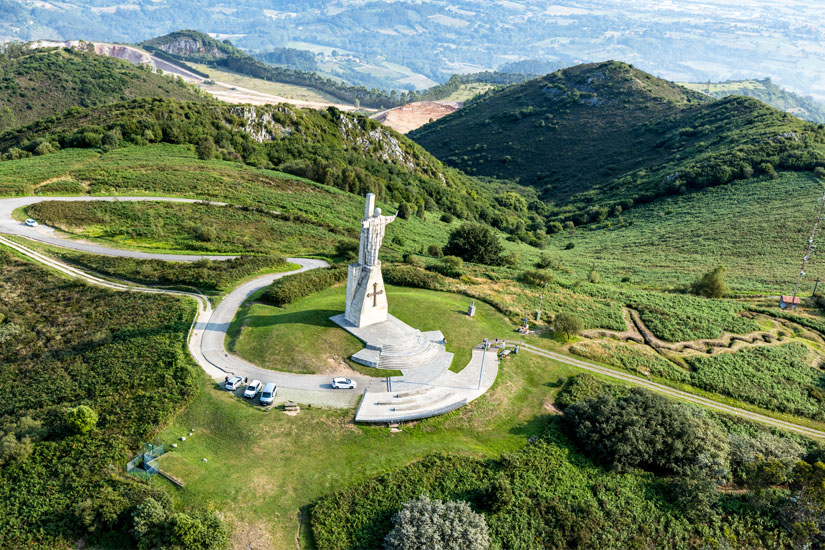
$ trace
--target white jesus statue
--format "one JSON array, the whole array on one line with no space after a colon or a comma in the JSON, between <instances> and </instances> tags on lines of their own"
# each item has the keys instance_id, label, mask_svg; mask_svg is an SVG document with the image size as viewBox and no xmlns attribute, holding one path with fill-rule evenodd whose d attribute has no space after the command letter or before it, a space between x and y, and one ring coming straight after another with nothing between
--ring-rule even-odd
<instances>
[{"instance_id":1,"label":"white jesus statue","mask_svg":"<svg viewBox=\"0 0 825 550\"><path fill-rule=\"evenodd\" d=\"M375 195L370 193L366 195L365 213L361 225L358 261L348 266L347 299L345 311L346 320L356 326L361 327L387 320L388 307L381 270L381 263L378 258L379 252L387 225L395 220L396 215L383 216L380 208L375 208Z\"/></svg>"}]
</instances>

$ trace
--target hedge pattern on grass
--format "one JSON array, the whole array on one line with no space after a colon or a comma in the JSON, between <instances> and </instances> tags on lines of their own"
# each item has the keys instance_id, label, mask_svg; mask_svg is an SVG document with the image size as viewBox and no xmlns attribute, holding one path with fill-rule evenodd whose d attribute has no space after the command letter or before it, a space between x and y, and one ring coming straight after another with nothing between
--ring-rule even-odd
<instances>
[{"instance_id":1,"label":"hedge pattern on grass","mask_svg":"<svg viewBox=\"0 0 825 550\"><path fill-rule=\"evenodd\" d=\"M387 265L382 271L385 283L393 285L434 290L443 290L447 287L447 283L442 275L411 266L397 265Z\"/></svg>"},{"instance_id":2,"label":"hedge pattern on grass","mask_svg":"<svg viewBox=\"0 0 825 550\"><path fill-rule=\"evenodd\" d=\"M282 307L302 298L346 280L348 270L344 267L334 267L332 268L307 271L283 277L273 282L262 294L260 300L265 303L276 306Z\"/></svg>"},{"instance_id":3,"label":"hedge pattern on grass","mask_svg":"<svg viewBox=\"0 0 825 550\"><path fill-rule=\"evenodd\" d=\"M145 284L176 285L191 286L205 292L211 292L229 289L234 282L264 270L280 271L289 269L289 263L281 257L269 256L243 256L227 260L211 260L205 259L194 262L169 262L161 260L143 260L121 257L102 256L61 251L57 254L72 263L92 270L96 272Z\"/></svg>"}]
</instances>

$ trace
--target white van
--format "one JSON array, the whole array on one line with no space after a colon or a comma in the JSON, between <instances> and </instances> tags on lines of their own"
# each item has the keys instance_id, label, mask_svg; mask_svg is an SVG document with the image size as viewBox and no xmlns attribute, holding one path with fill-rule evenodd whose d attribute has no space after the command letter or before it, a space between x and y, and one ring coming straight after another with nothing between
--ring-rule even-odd
<instances>
[{"instance_id":1,"label":"white van","mask_svg":"<svg viewBox=\"0 0 825 550\"><path fill-rule=\"evenodd\" d=\"M260 401L261 404L267 406L272 404L275 396L277 392L277 387L275 383L269 383L266 384L261 394Z\"/></svg>"}]
</instances>

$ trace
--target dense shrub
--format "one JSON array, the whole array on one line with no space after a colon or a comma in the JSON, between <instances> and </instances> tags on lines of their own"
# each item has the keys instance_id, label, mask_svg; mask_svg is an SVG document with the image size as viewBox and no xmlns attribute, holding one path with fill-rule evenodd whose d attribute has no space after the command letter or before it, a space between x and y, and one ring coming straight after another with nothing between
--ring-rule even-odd
<instances>
[{"instance_id":1,"label":"dense shrub","mask_svg":"<svg viewBox=\"0 0 825 550\"><path fill-rule=\"evenodd\" d=\"M497 460L481 461L474 457L441 455L431 456L322 498L313 507L310 515L317 546L328 550L360 550L380 548L383 539L392 528L391 519L405 501L424 493L441 500L464 500L485 517L493 548L535 550L551 548L612 550L618 548L651 548L672 549L715 547L722 541L732 549L792 549L789 538L771 510L759 511L747 495L727 494L722 507L707 501L707 517L698 519L683 508L689 501L700 502L707 493L703 484L681 483L681 495L673 495L672 482L638 470L627 473L608 472L579 455L551 420L542 436L515 452L505 453Z\"/></svg>"},{"instance_id":2,"label":"dense shrub","mask_svg":"<svg viewBox=\"0 0 825 550\"><path fill-rule=\"evenodd\" d=\"M465 223L451 232L444 252L449 255L457 256L469 262L491 265L499 265L503 263L502 253L503 249L498 237L489 226L476 223Z\"/></svg>"},{"instance_id":3,"label":"dense shrub","mask_svg":"<svg viewBox=\"0 0 825 550\"><path fill-rule=\"evenodd\" d=\"M447 284L443 277L438 274L429 272L412 266L394 265L389 265L381 269L385 283L393 285L402 286L432 290L442 290L446 288Z\"/></svg>"},{"instance_id":4,"label":"dense shrub","mask_svg":"<svg viewBox=\"0 0 825 550\"><path fill-rule=\"evenodd\" d=\"M627 395L616 398L608 394L569 405L562 421L565 429L585 453L608 466L620 471L638 467L665 472L675 472L700 463L726 463L728 451L727 439L707 418L702 410L671 402L663 397L640 388L632 388Z\"/></svg>"},{"instance_id":5,"label":"dense shrub","mask_svg":"<svg viewBox=\"0 0 825 550\"><path fill-rule=\"evenodd\" d=\"M592 375L587 373L583 373L567 378L563 383L561 388L555 397L555 403L563 408L567 407L573 404L587 399L596 398L607 393L617 396L627 393L619 386L603 382Z\"/></svg>"},{"instance_id":6,"label":"dense shrub","mask_svg":"<svg viewBox=\"0 0 825 550\"><path fill-rule=\"evenodd\" d=\"M435 257L443 257L443 250L441 245L433 244L428 246L427 251L428 255Z\"/></svg>"},{"instance_id":7,"label":"dense shrub","mask_svg":"<svg viewBox=\"0 0 825 550\"><path fill-rule=\"evenodd\" d=\"M89 547L132 547L135 543L127 532L126 521L132 507L159 490L131 481L121 474L125 459L140 443L151 439L191 397L198 388L195 367L186 351L186 337L196 308L192 301L167 296L113 291L56 276L46 269L18 259L0 250L0 308L6 316L0 327L12 324L20 328L16 337L0 342L0 380L14 380L13 384L0 383L0 445L5 463L0 468L0 548L68 548L84 537ZM97 413L96 427L86 433L72 433L65 411L85 406ZM92 425L91 415L76 415L88 421L77 424L82 432Z\"/></svg>"},{"instance_id":8,"label":"dense shrub","mask_svg":"<svg viewBox=\"0 0 825 550\"><path fill-rule=\"evenodd\" d=\"M432 498L454 500L467 500L490 483L492 474L483 460L464 456L432 455L399 470L364 481L339 492L326 496L313 506L311 516L313 534L317 547L329 550L373 550L381 547L385 537L392 527L392 518L404 502L416 498L424 491Z\"/></svg>"},{"instance_id":9,"label":"dense shrub","mask_svg":"<svg viewBox=\"0 0 825 550\"><path fill-rule=\"evenodd\" d=\"M66 416L66 423L69 429L79 434L86 434L96 427L98 420L98 413L91 408L85 405L81 405L69 410Z\"/></svg>"},{"instance_id":10,"label":"dense shrub","mask_svg":"<svg viewBox=\"0 0 825 550\"><path fill-rule=\"evenodd\" d=\"M552 274L543 270L528 270L521 273L519 280L524 283L533 286L541 286L553 282L554 278Z\"/></svg>"},{"instance_id":11,"label":"dense shrub","mask_svg":"<svg viewBox=\"0 0 825 550\"><path fill-rule=\"evenodd\" d=\"M724 266L719 266L700 277L692 283L690 289L693 294L710 298L720 298L727 294L728 290L724 280L726 270Z\"/></svg>"},{"instance_id":12,"label":"dense shrub","mask_svg":"<svg viewBox=\"0 0 825 550\"><path fill-rule=\"evenodd\" d=\"M181 285L194 287L204 292L219 291L227 288L237 281L263 270L287 269L287 260L274 256L242 256L228 260L211 260L205 259L194 262L169 262L161 260L143 260L130 258L84 254L66 251L58 252L63 259L96 272L145 284Z\"/></svg>"},{"instance_id":13,"label":"dense shrub","mask_svg":"<svg viewBox=\"0 0 825 550\"><path fill-rule=\"evenodd\" d=\"M353 261L358 260L359 242L353 239L345 239L338 242L335 247L335 255L341 258L345 261Z\"/></svg>"},{"instance_id":14,"label":"dense shrub","mask_svg":"<svg viewBox=\"0 0 825 550\"><path fill-rule=\"evenodd\" d=\"M264 291L260 298L262 302L282 307L302 298L323 290L345 280L347 276L347 269L342 267L335 267L327 269L317 269L286 276L276 280Z\"/></svg>"},{"instance_id":15,"label":"dense shrub","mask_svg":"<svg viewBox=\"0 0 825 550\"><path fill-rule=\"evenodd\" d=\"M466 502L460 501L443 502L439 500L432 501L425 495L420 498L403 504L400 511L393 517L393 528L385 539L385 550L418 550L422 548L436 548L444 550L487 550L490 545L488 529L484 517L474 512Z\"/></svg>"}]
</instances>

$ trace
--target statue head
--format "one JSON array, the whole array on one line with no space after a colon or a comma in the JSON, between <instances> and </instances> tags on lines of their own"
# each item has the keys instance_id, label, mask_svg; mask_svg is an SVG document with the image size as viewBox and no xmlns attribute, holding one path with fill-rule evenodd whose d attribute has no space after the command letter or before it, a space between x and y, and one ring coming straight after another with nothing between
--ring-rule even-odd
<instances>
[{"instance_id":1,"label":"statue head","mask_svg":"<svg viewBox=\"0 0 825 550\"><path fill-rule=\"evenodd\" d=\"M373 215L375 217L381 216L382 212L380 208L381 207L376 207Z\"/></svg>"}]
</instances>

